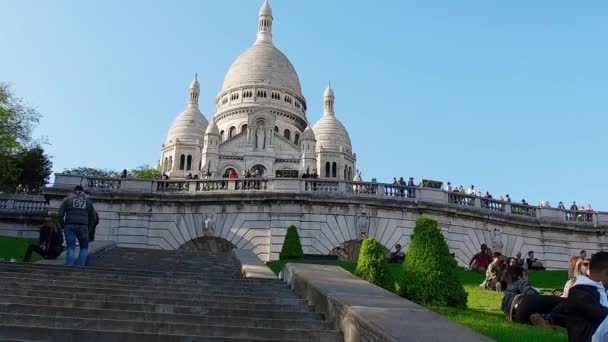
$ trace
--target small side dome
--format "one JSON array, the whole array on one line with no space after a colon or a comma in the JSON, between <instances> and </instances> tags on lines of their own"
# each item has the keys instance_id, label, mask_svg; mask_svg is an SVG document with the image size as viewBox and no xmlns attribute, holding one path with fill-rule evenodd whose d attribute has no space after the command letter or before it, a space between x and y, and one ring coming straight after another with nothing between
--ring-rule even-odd
<instances>
[{"instance_id":1,"label":"small side dome","mask_svg":"<svg viewBox=\"0 0 608 342\"><path fill-rule=\"evenodd\" d=\"M219 135L219 129L215 122L212 120L209 124L205 132L205 134L212 134Z\"/></svg>"},{"instance_id":2,"label":"small side dome","mask_svg":"<svg viewBox=\"0 0 608 342\"><path fill-rule=\"evenodd\" d=\"M317 142L317 148L339 150L341 147L348 151L352 151L351 141L348 133L342 123L333 116L325 115L316 123L313 128Z\"/></svg>"},{"instance_id":3,"label":"small side dome","mask_svg":"<svg viewBox=\"0 0 608 342\"><path fill-rule=\"evenodd\" d=\"M197 143L197 142L202 144L203 140L203 133L207 128L208 124L202 113L195 107L188 107L185 111L178 115L172 124L168 132L167 139L167 143L179 141L184 142Z\"/></svg>"},{"instance_id":4,"label":"small side dome","mask_svg":"<svg viewBox=\"0 0 608 342\"><path fill-rule=\"evenodd\" d=\"M315 134L313 129L309 125L303 132L301 140L316 140Z\"/></svg>"}]
</instances>

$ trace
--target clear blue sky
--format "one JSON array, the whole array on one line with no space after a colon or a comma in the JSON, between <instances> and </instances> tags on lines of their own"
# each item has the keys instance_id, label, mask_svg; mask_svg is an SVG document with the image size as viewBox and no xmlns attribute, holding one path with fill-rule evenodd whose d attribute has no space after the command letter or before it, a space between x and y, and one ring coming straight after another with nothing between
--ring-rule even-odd
<instances>
[{"instance_id":1,"label":"clear blue sky","mask_svg":"<svg viewBox=\"0 0 608 342\"><path fill-rule=\"evenodd\" d=\"M568 206L573 200L608 210L605 184L608 167L608 20L607 1L382 1L270 0L274 11L274 41L290 59L298 72L309 108L308 121L315 122L321 115L323 90L329 79L335 87L337 116L348 128L364 179L390 180L395 176L438 179L490 191L494 195L509 193L514 200L565 202ZM214 101L230 63L255 40L257 13L262 0L191 1L20 1L2 1L0 80L11 82L16 93L44 115L36 134L47 136L55 171L81 166L121 169L156 163L170 123L187 103L187 87L195 71L201 83L201 109L209 119L213 113Z\"/></svg>"}]
</instances>

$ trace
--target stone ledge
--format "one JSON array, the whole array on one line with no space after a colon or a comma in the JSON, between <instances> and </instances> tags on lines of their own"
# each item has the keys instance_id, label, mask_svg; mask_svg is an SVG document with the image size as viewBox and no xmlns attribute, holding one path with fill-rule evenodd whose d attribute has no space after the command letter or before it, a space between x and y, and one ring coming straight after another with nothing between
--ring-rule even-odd
<instances>
[{"instance_id":1,"label":"stone ledge","mask_svg":"<svg viewBox=\"0 0 608 342\"><path fill-rule=\"evenodd\" d=\"M375 341L446 341L450 340L465 341L492 341L492 340L456 323L450 321L436 313L358 278L338 266L329 266L288 263L283 269L280 276L288 285L315 306L316 311L324 313L344 335L344 342Z\"/></svg>"},{"instance_id":2,"label":"stone ledge","mask_svg":"<svg viewBox=\"0 0 608 342\"><path fill-rule=\"evenodd\" d=\"M102 255L114 249L117 245L115 241L105 241L101 240L89 243L89 258L93 257L97 257ZM45 259L40 260L36 263L44 264L59 265L64 265L65 263L67 253L64 249L64 252L56 259L45 260ZM76 256L77 258L79 252L77 247Z\"/></svg>"},{"instance_id":3,"label":"stone ledge","mask_svg":"<svg viewBox=\"0 0 608 342\"><path fill-rule=\"evenodd\" d=\"M252 250L235 249L236 248L232 250L232 255L235 260L239 265L241 270L241 274L245 277L250 278L277 279L277 277L269 268L264 262L260 260L257 256Z\"/></svg>"}]
</instances>

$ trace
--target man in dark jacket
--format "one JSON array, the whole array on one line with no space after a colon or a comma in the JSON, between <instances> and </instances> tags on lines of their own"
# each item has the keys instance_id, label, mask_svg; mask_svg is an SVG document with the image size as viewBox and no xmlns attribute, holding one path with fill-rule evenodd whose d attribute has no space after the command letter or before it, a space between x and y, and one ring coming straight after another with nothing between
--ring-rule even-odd
<instances>
[{"instance_id":1,"label":"man in dark jacket","mask_svg":"<svg viewBox=\"0 0 608 342\"><path fill-rule=\"evenodd\" d=\"M44 224L40 228L38 245L34 244L29 245L23 260L25 262L29 262L31 258L32 253L35 252L46 259L55 259L63 252L63 234L57 225L53 223L50 217L47 217Z\"/></svg>"},{"instance_id":2,"label":"man in dark jacket","mask_svg":"<svg viewBox=\"0 0 608 342\"><path fill-rule=\"evenodd\" d=\"M95 210L92 201L86 195L83 190L82 186L76 186L73 194L65 198L61 204L59 210L59 224L63 227L65 234L67 248L66 263L67 266L73 266L76 260L75 258L76 240L78 240L80 249L78 265L82 266L86 266L88 254L89 234L89 227L95 222Z\"/></svg>"},{"instance_id":3,"label":"man in dark jacket","mask_svg":"<svg viewBox=\"0 0 608 342\"><path fill-rule=\"evenodd\" d=\"M585 342L608 341L608 299L605 288L608 283L608 252L598 252L592 256L589 267L589 276L579 276L574 286L570 288L566 303L565 311L567 316L567 323L568 337L570 342Z\"/></svg>"}]
</instances>

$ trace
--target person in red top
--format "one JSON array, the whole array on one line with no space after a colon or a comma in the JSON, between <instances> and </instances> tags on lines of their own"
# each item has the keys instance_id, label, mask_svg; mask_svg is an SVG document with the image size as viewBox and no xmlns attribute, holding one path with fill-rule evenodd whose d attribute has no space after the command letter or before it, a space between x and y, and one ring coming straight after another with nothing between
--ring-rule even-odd
<instances>
[{"instance_id":1,"label":"person in red top","mask_svg":"<svg viewBox=\"0 0 608 342\"><path fill-rule=\"evenodd\" d=\"M233 179L238 178L238 177L237 173L233 170L230 170L228 177L228 178Z\"/></svg>"},{"instance_id":2,"label":"person in red top","mask_svg":"<svg viewBox=\"0 0 608 342\"><path fill-rule=\"evenodd\" d=\"M481 271L485 271L490 262L490 258L487 252L487 245L482 243L481 248L481 252L478 253L474 255L469 264L469 268L473 270Z\"/></svg>"}]
</instances>

